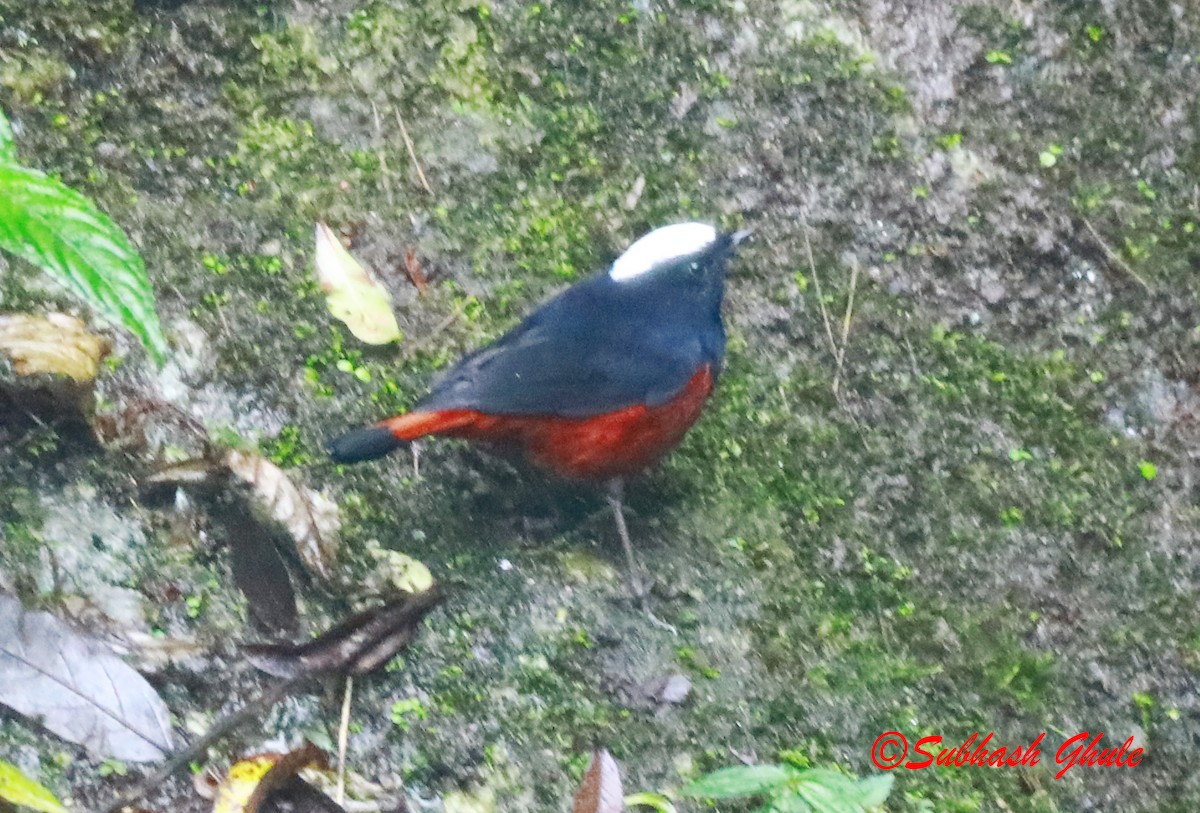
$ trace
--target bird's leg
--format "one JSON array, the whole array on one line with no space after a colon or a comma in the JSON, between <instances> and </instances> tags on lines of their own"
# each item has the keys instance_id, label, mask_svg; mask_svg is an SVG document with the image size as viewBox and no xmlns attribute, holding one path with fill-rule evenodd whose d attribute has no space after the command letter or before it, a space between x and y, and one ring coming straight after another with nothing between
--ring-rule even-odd
<instances>
[{"instance_id":1,"label":"bird's leg","mask_svg":"<svg viewBox=\"0 0 1200 813\"><path fill-rule=\"evenodd\" d=\"M607 500L613 512L619 536L626 556L630 579L634 594L640 601L645 598L646 592L641 577L640 566L634 553L623 512L623 502L624 480L620 478L615 478L609 481L607 489Z\"/></svg>"},{"instance_id":2,"label":"bird's leg","mask_svg":"<svg viewBox=\"0 0 1200 813\"><path fill-rule=\"evenodd\" d=\"M641 578L641 569L633 550L623 512L623 499L624 479L615 478L608 483L607 498L614 515L619 536L626 555L631 585L635 597L641 609L652 623L674 635L678 635L677 628L659 618L647 607L647 591Z\"/></svg>"}]
</instances>

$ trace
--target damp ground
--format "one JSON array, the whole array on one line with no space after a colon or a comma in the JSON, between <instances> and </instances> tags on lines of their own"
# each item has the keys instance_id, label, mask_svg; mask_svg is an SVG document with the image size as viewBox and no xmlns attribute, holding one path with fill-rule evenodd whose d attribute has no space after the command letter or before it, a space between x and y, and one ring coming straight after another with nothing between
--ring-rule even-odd
<instances>
[{"instance_id":1,"label":"damp ground","mask_svg":"<svg viewBox=\"0 0 1200 813\"><path fill-rule=\"evenodd\" d=\"M1145 748L1135 770L1077 769L1056 781L1051 751L1036 768L902 771L889 811L1195 811L1200 800L1196 771L1200 666L1197 428L1200 14L1190 3L1024 2L464 3L49 0L33 4L0 1L0 102L14 122L22 158L92 195L142 247L176 354L160 373L118 332L119 359L100 380L98 414L119 415L155 398L182 410L214 436L259 450L301 482L338 500L345 528L335 582L298 584L306 630L319 630L352 606L371 566L369 540L417 557L456 592L400 664L358 686L349 764L355 773L451 810L562 811L594 747L607 746L626 769L626 790L672 791L704 771L745 760L772 761L784 749L867 776L871 742L886 729L956 740L991 729L1004 744L1092 731ZM600 494L556 483L457 443L429 443L416 478L409 457L338 469L321 452L329 435L411 406L437 369L501 332L545 296L605 264L648 228L684 218L757 229L728 282L728 365L706 415L674 455L629 488L632 533L657 582L652 607L679 635L651 625L627 597L618 546ZM187 731L196 731L263 685L234 646L253 637L221 533L195 505L144 505L145 451L88 442L77 430L0 423L1 581L27 601L129 641L189 641L193 649L172 659L130 648ZM392 291L405 340L389 349L362 346L326 313L311 270L314 220L337 227ZM0 718L0 752L60 792L91 803L138 774L136 766L101 765L17 718ZM213 755L218 762L269 742L330 741L341 690L291 700ZM76 307L11 261L0 275L0 310ZM162 810L205 810L183 778L148 801ZM188 440L165 428L155 440L163 463L188 457ZM681 704L662 703L659 687L678 674L692 684ZM404 274L410 254L431 283L421 296Z\"/></svg>"}]
</instances>

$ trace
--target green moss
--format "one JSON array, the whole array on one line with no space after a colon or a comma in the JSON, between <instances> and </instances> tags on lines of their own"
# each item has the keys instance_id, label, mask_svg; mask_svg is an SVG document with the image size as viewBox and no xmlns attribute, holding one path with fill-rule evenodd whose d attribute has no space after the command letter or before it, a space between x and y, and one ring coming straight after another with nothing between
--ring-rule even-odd
<instances>
[{"instance_id":1,"label":"green moss","mask_svg":"<svg viewBox=\"0 0 1200 813\"><path fill-rule=\"evenodd\" d=\"M485 797L499 809L562 810L592 746L607 744L624 763L632 787L668 788L737 754L801 747L807 759L866 767L870 740L886 729L953 736L1005 724L1007 737L1083 715L1152 726L1163 773L1188 764L1169 681L1155 686L1151 705L1093 690L1087 659L1160 671L1197 669L1195 604L1178 551L1155 537L1160 515L1189 530L1195 519L1166 496L1190 465L1152 429L1122 433L1108 414L1139 396L1149 357L1169 382L1192 380L1196 149L1161 137L1156 99L1174 99L1190 77L1153 42L1182 41L1195 25L1146 10L1146 28L1084 2L1045 11L1027 27L984 5L956 10L971 37L948 42L956 94L929 111L921 71L902 81L864 47L856 4L834 4L844 20L807 19L804 5L667 4L642 14L622 4L447 5L376 0L300 18L226 2L136 13L127 2L2 4L5 31L32 31L27 43L3 40L5 68L36 78L17 106L23 157L63 169L65 179L97 196L144 246L167 314L193 318L216 360L191 381L207 399L237 404L236 429L299 479L337 494L345 523L338 595L307 594L310 628L342 610L369 572L366 540L419 555L443 581L463 584L395 670L361 684L361 724L381 744L360 772L404 777L418 792ZM635 543L663 584L653 606L681 635L659 637L622 593L620 554L597 494L555 484L453 442L428 444L418 480L405 457L360 467L325 466L320 444L338 430L408 408L440 368L504 330L546 294L599 267L647 227L686 217L757 222L762 236L730 279L730 355L713 403L679 451L628 490ZM0 458L5 573L34 567L39 519L28 498L78 478L98 484L98 500L130 505L133 463L113 452L81 467L78 448L47 429L10 437L16 457ZM223 552L196 543L183 524L149 536L143 553L154 630L207 640L239 629L240 600L225 588ZM364 348L329 319L310 269L313 219L353 230L394 293L408 341L394 348ZM896 809L1048 811L1078 803L1077 787L1034 774L931 770L901 781ZM991 182L928 175L929 151L957 151L960 138L998 167ZM819 308L840 327L851 259L862 264L838 395ZM1107 244L1173 302L1142 298L1068 214L1086 215ZM695 684L682 707L652 708L642 684L682 670ZM228 703L229 686L182 688L162 681L180 715ZM965 281L982 268L1014 281L1007 299L986 308ZM8 273L0 283L6 310L45 303L28 281ZM412 248L432 277L428 294L413 294L395 261ZM1110 777L1090 775L1088 791L1113 808L1135 804ZM1058 31L1071 46L1043 61L1029 45ZM434 193L421 187L396 117L401 114ZM385 711L414 698L427 715L403 713L405 731ZM817 269L805 263L804 228L817 250Z\"/></svg>"},{"instance_id":2,"label":"green moss","mask_svg":"<svg viewBox=\"0 0 1200 813\"><path fill-rule=\"evenodd\" d=\"M35 52L19 56L15 61L5 63L0 69L0 85L6 89L17 103L31 106L40 104L49 96L59 90L74 77L74 72L68 64L45 54Z\"/></svg>"}]
</instances>

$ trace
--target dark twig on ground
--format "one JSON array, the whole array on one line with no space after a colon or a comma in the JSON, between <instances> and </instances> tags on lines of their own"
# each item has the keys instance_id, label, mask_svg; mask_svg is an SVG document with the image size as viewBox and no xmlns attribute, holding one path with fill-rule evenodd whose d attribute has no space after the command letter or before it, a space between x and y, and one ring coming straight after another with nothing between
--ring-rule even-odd
<instances>
[{"instance_id":1,"label":"dark twig on ground","mask_svg":"<svg viewBox=\"0 0 1200 813\"><path fill-rule=\"evenodd\" d=\"M100 809L105 813L118 813L124 808L139 800L171 777L174 773L197 759L212 745L239 727L258 717L309 679L310 675L302 674L280 682L247 703L239 710L215 723L210 730L188 747L176 753L156 771L137 785L121 794L107 806Z\"/></svg>"}]
</instances>

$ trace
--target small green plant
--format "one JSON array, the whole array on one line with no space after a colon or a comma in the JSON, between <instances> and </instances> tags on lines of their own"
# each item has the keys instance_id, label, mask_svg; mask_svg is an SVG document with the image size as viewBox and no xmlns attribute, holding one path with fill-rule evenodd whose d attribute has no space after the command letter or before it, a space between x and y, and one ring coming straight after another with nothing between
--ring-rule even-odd
<instances>
[{"instance_id":1,"label":"small green plant","mask_svg":"<svg viewBox=\"0 0 1200 813\"><path fill-rule=\"evenodd\" d=\"M1156 705L1154 697L1146 692L1137 691L1133 693L1132 700L1134 706L1139 710L1141 717L1142 727L1144 731L1150 731L1152 720L1152 713Z\"/></svg>"},{"instance_id":2,"label":"small green plant","mask_svg":"<svg viewBox=\"0 0 1200 813\"><path fill-rule=\"evenodd\" d=\"M1058 158L1062 156L1063 152L1062 146L1058 144L1050 144L1047 148L1039 153L1039 162L1043 168L1050 168L1056 165Z\"/></svg>"},{"instance_id":3,"label":"small green plant","mask_svg":"<svg viewBox=\"0 0 1200 813\"><path fill-rule=\"evenodd\" d=\"M800 767L790 763L752 766L737 766L720 769L696 780L682 790L682 795L714 799L756 797L763 801L757 812L786 811L793 813L855 813L881 807L891 791L894 777L885 775L858 780L834 770Z\"/></svg>"},{"instance_id":4,"label":"small green plant","mask_svg":"<svg viewBox=\"0 0 1200 813\"><path fill-rule=\"evenodd\" d=\"M963 140L963 135L960 131L939 136L934 139L936 145L947 152L960 146Z\"/></svg>"},{"instance_id":5,"label":"small green plant","mask_svg":"<svg viewBox=\"0 0 1200 813\"><path fill-rule=\"evenodd\" d=\"M1024 520L1024 516L1021 509L1014 506L1010 506L1000 511L1000 518L1005 528L1012 528L1020 526Z\"/></svg>"},{"instance_id":6,"label":"small green plant","mask_svg":"<svg viewBox=\"0 0 1200 813\"><path fill-rule=\"evenodd\" d=\"M107 318L122 324L139 337L157 363L164 360L169 349L154 308L153 292L140 255L117 226L86 197L44 173L18 164L10 121L0 111L0 249L17 256L45 271Z\"/></svg>"},{"instance_id":7,"label":"small green plant","mask_svg":"<svg viewBox=\"0 0 1200 813\"><path fill-rule=\"evenodd\" d=\"M403 731L408 731L413 720L420 721L427 719L428 714L427 709L419 699L413 698L397 700L391 708L391 717L392 723Z\"/></svg>"},{"instance_id":8,"label":"small green plant","mask_svg":"<svg viewBox=\"0 0 1200 813\"><path fill-rule=\"evenodd\" d=\"M114 759L106 759L100 765L98 769L98 774L105 778L113 776L127 776L128 769L124 762Z\"/></svg>"}]
</instances>

